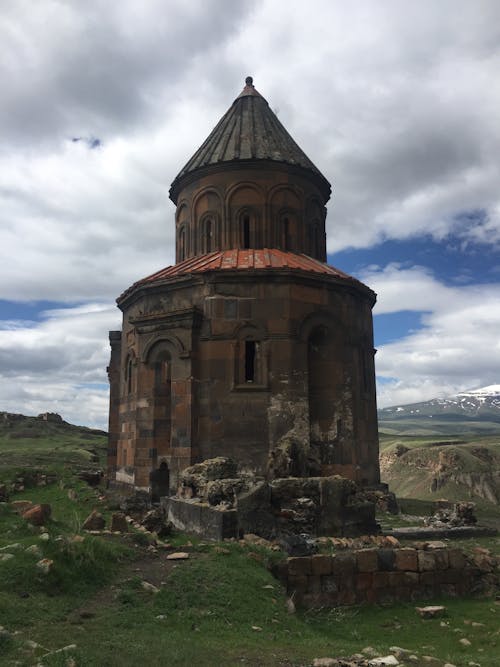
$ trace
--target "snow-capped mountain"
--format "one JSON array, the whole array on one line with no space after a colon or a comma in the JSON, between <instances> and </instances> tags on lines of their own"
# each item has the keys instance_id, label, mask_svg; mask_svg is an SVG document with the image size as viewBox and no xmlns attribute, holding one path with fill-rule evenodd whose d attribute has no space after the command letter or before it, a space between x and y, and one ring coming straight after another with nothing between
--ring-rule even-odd
<instances>
[{"instance_id":1,"label":"snow-capped mountain","mask_svg":"<svg viewBox=\"0 0 500 667\"><path fill-rule=\"evenodd\" d=\"M424 402L390 407L379 410L379 421L412 420L423 418L427 420L434 418L448 421L477 421L500 422L500 384L462 392L454 396L434 399Z\"/></svg>"}]
</instances>

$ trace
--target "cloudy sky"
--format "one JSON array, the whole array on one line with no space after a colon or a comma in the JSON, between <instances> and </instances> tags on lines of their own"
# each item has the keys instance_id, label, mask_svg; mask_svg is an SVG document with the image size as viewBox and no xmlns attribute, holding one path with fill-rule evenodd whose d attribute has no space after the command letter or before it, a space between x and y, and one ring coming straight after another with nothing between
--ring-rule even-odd
<instances>
[{"instance_id":1,"label":"cloudy sky","mask_svg":"<svg viewBox=\"0 0 500 667\"><path fill-rule=\"evenodd\" d=\"M120 315L113 300L134 281L173 262L173 205L168 199L168 185L242 89L247 74L300 145L333 184L333 196L328 208L329 262L365 281L378 293L375 320L379 406L406 403L500 382L500 3L496 0L350 0L122 0L118 3L94 0L2 0L0 12L0 385L0 410L30 414L55 410L74 423L105 427L107 418L108 329L120 329Z\"/></svg>"}]
</instances>

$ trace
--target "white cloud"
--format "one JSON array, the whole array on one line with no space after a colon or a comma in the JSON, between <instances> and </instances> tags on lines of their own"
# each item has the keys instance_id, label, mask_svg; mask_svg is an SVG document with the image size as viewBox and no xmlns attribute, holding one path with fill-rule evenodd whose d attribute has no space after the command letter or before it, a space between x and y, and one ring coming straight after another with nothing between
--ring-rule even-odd
<instances>
[{"instance_id":1,"label":"white cloud","mask_svg":"<svg viewBox=\"0 0 500 667\"><path fill-rule=\"evenodd\" d=\"M436 280L429 271L419 267L403 268L391 265L382 270L366 273L362 278L380 295L374 314L395 313L405 310L426 311L422 318L423 328L395 342L381 346L376 355L377 375L382 378L393 378L391 382L379 382L378 401L380 407L428 399L441 395L448 395L467 389L496 383L500 374L500 299L500 284L474 285L451 287Z\"/></svg>"},{"instance_id":2,"label":"white cloud","mask_svg":"<svg viewBox=\"0 0 500 667\"><path fill-rule=\"evenodd\" d=\"M28 414L37 414L47 411L58 411L68 421L103 428L107 428L108 394L106 368L109 358L108 331L121 328L120 312L110 304L91 303L82 306L46 311L41 322L16 322L4 321L0 330L0 402L3 410Z\"/></svg>"},{"instance_id":3,"label":"white cloud","mask_svg":"<svg viewBox=\"0 0 500 667\"><path fill-rule=\"evenodd\" d=\"M0 18L0 75L2 83L0 170L0 298L20 301L49 300L69 303L114 299L133 282L173 262L173 206L168 199L168 186L239 92L248 73L292 135L335 187L328 219L329 251L428 234L441 239L453 234L462 243L500 244L500 127L498 123L500 51L500 6L496 0L420 2L358 0L346 3L318 0L305 4L297 0L238 0L144 1L63 3L52 0L5 0ZM16 324L16 331L0 332L1 372L10 379L0 405L30 411L43 402L43 386L78 417L78 392L102 407L98 392L75 389L79 372L87 382L101 382L107 359L107 323L117 316L73 313L70 318L54 313L40 324ZM377 357L384 373L399 370L388 354L399 362L400 395L421 383L430 390L458 384L445 369L446 353L437 362L424 364L435 332L442 330L447 351L452 349L452 315L447 302L456 304L459 357L467 339L460 318L480 315L459 309L459 292L438 283L429 271L392 266L372 281L380 283L378 312L395 312L401 305L402 284L412 307L430 311L426 320L429 343L415 337L417 361L401 348L386 346ZM470 345L478 348L492 343L489 326L471 328ZM496 313L487 288L467 285L467 294ZM484 214L465 226L461 213L482 210ZM442 368L444 375L434 381L423 369ZM98 138L102 144L94 149L78 138ZM488 372L481 361L476 374ZM72 327L80 319L83 333Z\"/></svg>"}]
</instances>

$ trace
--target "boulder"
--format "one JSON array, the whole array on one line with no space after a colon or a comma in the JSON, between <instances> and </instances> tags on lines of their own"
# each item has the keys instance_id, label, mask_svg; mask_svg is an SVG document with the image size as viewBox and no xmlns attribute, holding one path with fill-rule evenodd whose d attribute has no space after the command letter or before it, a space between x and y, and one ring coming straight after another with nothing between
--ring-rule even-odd
<instances>
[{"instance_id":1,"label":"boulder","mask_svg":"<svg viewBox=\"0 0 500 667\"><path fill-rule=\"evenodd\" d=\"M146 530L152 533L156 533L159 538L168 537L172 532L173 527L171 523L166 520L166 516L164 510L161 508L156 508L151 510L146 514L141 522L141 526Z\"/></svg>"},{"instance_id":2,"label":"boulder","mask_svg":"<svg viewBox=\"0 0 500 667\"><path fill-rule=\"evenodd\" d=\"M126 514L132 516L135 518L147 512L151 507L151 499L149 493L142 491L136 491L135 493L122 499L119 505L121 510Z\"/></svg>"},{"instance_id":3,"label":"boulder","mask_svg":"<svg viewBox=\"0 0 500 667\"><path fill-rule=\"evenodd\" d=\"M120 512L114 512L111 517L111 523L110 530L113 532L121 532L123 533L128 532L128 524L126 518L124 514Z\"/></svg>"},{"instance_id":4,"label":"boulder","mask_svg":"<svg viewBox=\"0 0 500 667\"><path fill-rule=\"evenodd\" d=\"M51 506L48 504L37 504L25 510L22 514L23 519L36 526L41 526L45 525L51 514Z\"/></svg>"},{"instance_id":5,"label":"boulder","mask_svg":"<svg viewBox=\"0 0 500 667\"><path fill-rule=\"evenodd\" d=\"M39 560L36 565L37 569L40 570L42 574L46 575L50 572L52 568L54 563L53 560L46 558Z\"/></svg>"},{"instance_id":6,"label":"boulder","mask_svg":"<svg viewBox=\"0 0 500 667\"><path fill-rule=\"evenodd\" d=\"M105 525L105 521L101 513L97 512L97 510L93 510L89 516L85 520L82 526L84 530L100 530L104 529Z\"/></svg>"},{"instance_id":7,"label":"boulder","mask_svg":"<svg viewBox=\"0 0 500 667\"><path fill-rule=\"evenodd\" d=\"M15 500L17 501L12 501L10 504L13 510L19 514L23 514L27 509L33 506L33 504L31 501L23 500Z\"/></svg>"}]
</instances>

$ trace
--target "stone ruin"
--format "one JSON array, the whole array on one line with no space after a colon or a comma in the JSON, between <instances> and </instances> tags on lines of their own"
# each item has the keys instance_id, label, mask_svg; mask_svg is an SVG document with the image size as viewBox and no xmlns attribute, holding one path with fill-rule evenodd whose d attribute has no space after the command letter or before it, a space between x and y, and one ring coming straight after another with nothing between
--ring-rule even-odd
<instances>
[{"instance_id":1,"label":"stone ruin","mask_svg":"<svg viewBox=\"0 0 500 667\"><path fill-rule=\"evenodd\" d=\"M379 532L375 519L375 506L352 480L336 475L320 477L288 477L269 480L247 474L238 474L236 463L228 458L218 457L194 465L184 470L180 477L178 490L175 496L162 498L162 505L166 511L168 520L178 529L190 531L215 539L238 537L246 533L254 533L269 540L291 535L354 535Z\"/></svg>"},{"instance_id":2,"label":"stone ruin","mask_svg":"<svg viewBox=\"0 0 500 667\"><path fill-rule=\"evenodd\" d=\"M465 502L451 503L444 501L439 505L433 515L424 519L424 525L431 527L440 529L473 526L477 523L477 519L475 515L475 503L471 502Z\"/></svg>"}]
</instances>

